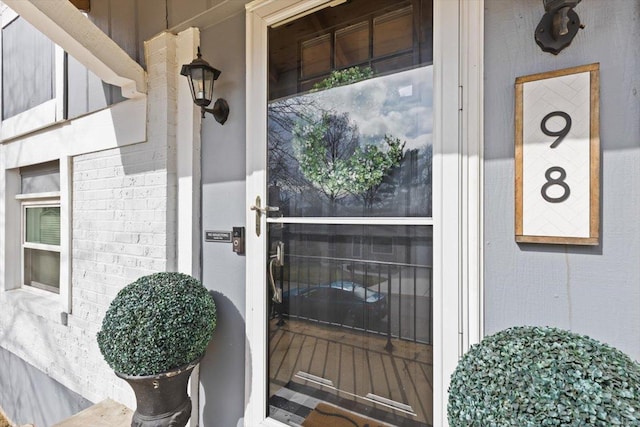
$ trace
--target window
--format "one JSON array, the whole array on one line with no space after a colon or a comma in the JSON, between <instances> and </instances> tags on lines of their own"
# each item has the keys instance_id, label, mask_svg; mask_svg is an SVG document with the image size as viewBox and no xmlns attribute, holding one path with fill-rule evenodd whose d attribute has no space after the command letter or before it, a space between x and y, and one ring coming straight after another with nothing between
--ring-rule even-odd
<instances>
[{"instance_id":1,"label":"window","mask_svg":"<svg viewBox=\"0 0 640 427\"><path fill-rule=\"evenodd\" d=\"M60 293L60 262L61 240L60 197L60 184L59 163L56 161L43 164L35 165L20 169L21 184L21 194L16 197L22 202L22 236L21 240L22 278L23 285L46 290L51 292Z\"/></svg>"},{"instance_id":2,"label":"window","mask_svg":"<svg viewBox=\"0 0 640 427\"><path fill-rule=\"evenodd\" d=\"M374 18L373 23L374 32L373 37L373 53L374 57L379 57L396 54L405 51L410 51L413 47L413 14L412 7L411 6L396 10L381 16Z\"/></svg>"},{"instance_id":3,"label":"window","mask_svg":"<svg viewBox=\"0 0 640 427\"><path fill-rule=\"evenodd\" d=\"M301 74L306 77L329 72L331 69L331 63L330 59L331 47L329 35L324 35L304 42L302 44L302 67Z\"/></svg>"},{"instance_id":4,"label":"window","mask_svg":"<svg viewBox=\"0 0 640 427\"><path fill-rule=\"evenodd\" d=\"M371 236L371 252L374 254L392 255L394 253L393 248L393 238L388 236Z\"/></svg>"},{"instance_id":5,"label":"window","mask_svg":"<svg viewBox=\"0 0 640 427\"><path fill-rule=\"evenodd\" d=\"M38 31L21 17L18 17L2 29L2 84L3 90L2 107L2 120L6 119L28 110L54 98L55 94L55 59L53 42Z\"/></svg>"},{"instance_id":6,"label":"window","mask_svg":"<svg viewBox=\"0 0 640 427\"><path fill-rule=\"evenodd\" d=\"M369 23L365 21L336 31L335 34L335 67L339 69L365 62L369 59Z\"/></svg>"},{"instance_id":7,"label":"window","mask_svg":"<svg viewBox=\"0 0 640 427\"><path fill-rule=\"evenodd\" d=\"M64 120L76 118L89 113L97 111L123 101L120 88L106 83L58 46L44 34L10 9L6 7L0 11L1 30L0 35L0 53L2 66L0 139L10 139L51 125Z\"/></svg>"},{"instance_id":8,"label":"window","mask_svg":"<svg viewBox=\"0 0 640 427\"><path fill-rule=\"evenodd\" d=\"M427 0L397 0L393 2L380 1L363 3L351 2L342 8L339 19L334 8L327 9L316 15L309 15L288 24L276 27L271 31L269 60L272 79L269 86L271 100L310 90L317 84L330 76L331 72L358 66L364 73L370 72L377 75L414 67L420 64L431 64L433 60L431 2ZM293 43L297 43L298 49L293 48Z\"/></svg>"},{"instance_id":9,"label":"window","mask_svg":"<svg viewBox=\"0 0 640 427\"><path fill-rule=\"evenodd\" d=\"M24 203L23 208L24 238L22 243L23 249L23 271L24 285L59 293L60 283L60 208L59 204L48 204L43 205Z\"/></svg>"},{"instance_id":10,"label":"window","mask_svg":"<svg viewBox=\"0 0 640 427\"><path fill-rule=\"evenodd\" d=\"M0 137L6 140L44 127L64 119L64 51L23 18L19 16L9 8L4 8L0 14L2 25L1 39L2 75L2 117Z\"/></svg>"}]
</instances>

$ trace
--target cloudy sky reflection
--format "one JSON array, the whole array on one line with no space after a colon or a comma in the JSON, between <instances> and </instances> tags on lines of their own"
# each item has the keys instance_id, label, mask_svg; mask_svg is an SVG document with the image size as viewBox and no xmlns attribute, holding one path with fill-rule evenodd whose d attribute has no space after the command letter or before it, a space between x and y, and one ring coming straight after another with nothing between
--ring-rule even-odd
<instances>
[{"instance_id":1,"label":"cloudy sky reflection","mask_svg":"<svg viewBox=\"0 0 640 427\"><path fill-rule=\"evenodd\" d=\"M433 114L433 67L432 65L365 80L357 83L305 95L313 99L317 104L340 113L348 113L352 122L356 123L359 129L362 143L370 143L380 140L385 134L392 135L406 141L405 150L423 149L432 142Z\"/></svg>"}]
</instances>

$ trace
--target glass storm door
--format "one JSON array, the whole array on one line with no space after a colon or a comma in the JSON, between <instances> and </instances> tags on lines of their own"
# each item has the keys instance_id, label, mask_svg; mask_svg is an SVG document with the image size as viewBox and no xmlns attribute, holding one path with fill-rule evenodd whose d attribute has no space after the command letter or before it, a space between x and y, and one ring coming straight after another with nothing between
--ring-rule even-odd
<instances>
[{"instance_id":1,"label":"glass storm door","mask_svg":"<svg viewBox=\"0 0 640 427\"><path fill-rule=\"evenodd\" d=\"M267 335L266 416L289 425L329 426L347 418L357 425L431 426L433 422L433 309L432 135L433 93L432 2L428 0L350 0L268 27L268 47L266 203L269 207L266 222L268 301L266 313Z\"/></svg>"}]
</instances>

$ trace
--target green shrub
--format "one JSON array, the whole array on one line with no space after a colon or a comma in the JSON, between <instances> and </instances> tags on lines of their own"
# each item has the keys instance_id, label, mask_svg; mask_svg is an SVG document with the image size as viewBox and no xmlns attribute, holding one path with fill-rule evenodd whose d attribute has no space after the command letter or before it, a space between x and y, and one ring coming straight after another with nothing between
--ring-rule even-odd
<instances>
[{"instance_id":1,"label":"green shrub","mask_svg":"<svg viewBox=\"0 0 640 427\"><path fill-rule=\"evenodd\" d=\"M332 88L353 83L373 77L373 70L369 67L360 67L357 66L341 70L335 70L331 72L330 76L319 82L314 84L312 91L315 91Z\"/></svg>"},{"instance_id":2,"label":"green shrub","mask_svg":"<svg viewBox=\"0 0 640 427\"><path fill-rule=\"evenodd\" d=\"M117 372L129 375L152 375L168 371L194 361L203 355L216 327L216 307L213 299L209 293L197 279L181 273L158 273L142 277L122 289L112 302L104 318L101 331L97 334L98 345L107 363Z\"/></svg>"},{"instance_id":3,"label":"green shrub","mask_svg":"<svg viewBox=\"0 0 640 427\"><path fill-rule=\"evenodd\" d=\"M542 327L514 327L485 338L462 358L453 374L449 392L448 417L451 427L470 426L486 427L499 426L537 427L542 426L640 426L640 365L618 350L590 338L554 328Z\"/></svg>"}]
</instances>

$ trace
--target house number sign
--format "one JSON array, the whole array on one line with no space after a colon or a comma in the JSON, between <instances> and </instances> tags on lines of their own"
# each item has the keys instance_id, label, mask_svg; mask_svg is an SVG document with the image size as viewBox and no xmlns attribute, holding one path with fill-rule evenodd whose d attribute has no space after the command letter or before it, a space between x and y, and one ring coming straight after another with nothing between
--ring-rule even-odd
<instances>
[{"instance_id":1,"label":"house number sign","mask_svg":"<svg viewBox=\"0 0 640 427\"><path fill-rule=\"evenodd\" d=\"M599 171L600 159L599 136L599 63L584 66L520 77L515 81L515 237L517 242L590 245L597 245L599 241Z\"/></svg>"}]
</instances>

